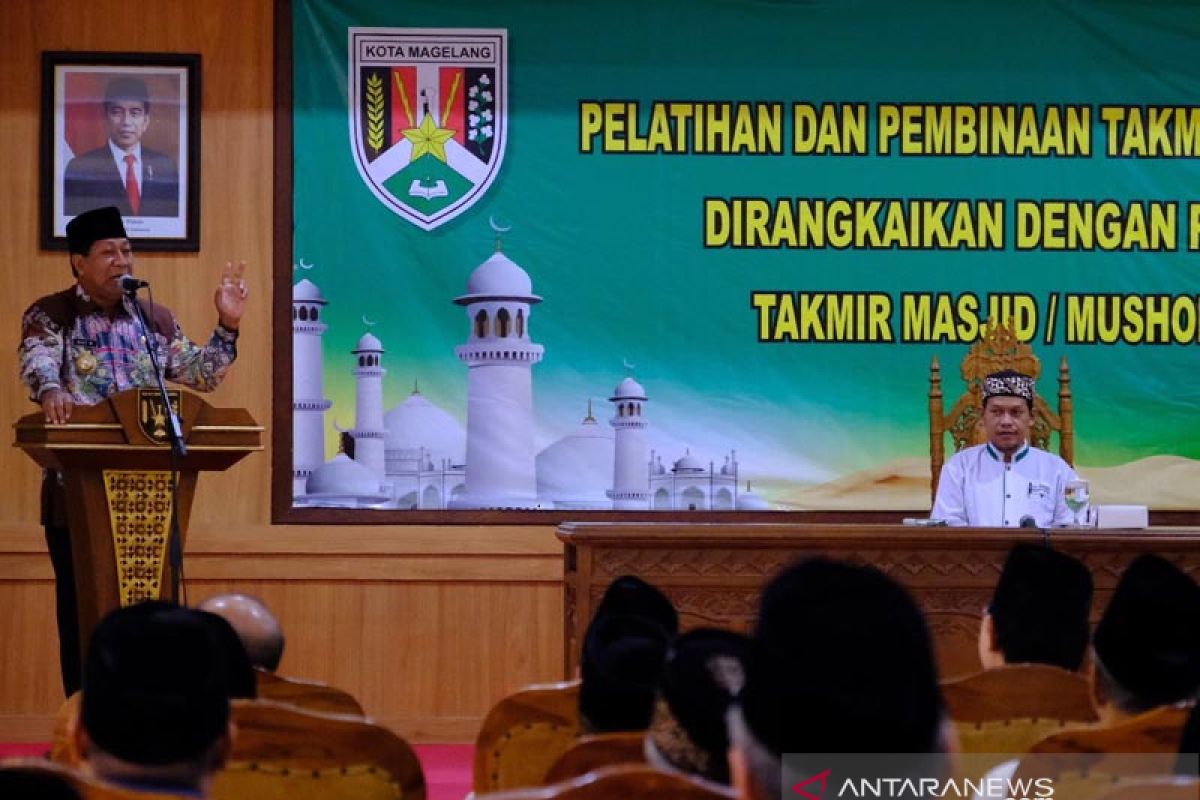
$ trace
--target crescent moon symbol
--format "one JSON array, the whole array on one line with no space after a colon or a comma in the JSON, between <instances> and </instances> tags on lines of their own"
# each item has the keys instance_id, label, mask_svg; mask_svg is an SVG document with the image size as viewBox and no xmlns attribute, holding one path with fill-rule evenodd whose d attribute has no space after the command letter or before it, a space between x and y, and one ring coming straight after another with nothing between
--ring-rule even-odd
<instances>
[{"instance_id":1,"label":"crescent moon symbol","mask_svg":"<svg viewBox=\"0 0 1200 800\"><path fill-rule=\"evenodd\" d=\"M305 263L302 257L299 261L298 268L302 270L311 270L316 264L305 264Z\"/></svg>"},{"instance_id":2,"label":"crescent moon symbol","mask_svg":"<svg viewBox=\"0 0 1200 800\"><path fill-rule=\"evenodd\" d=\"M362 319L363 324L368 327L372 327L378 323L370 320L363 314Z\"/></svg>"},{"instance_id":3,"label":"crescent moon symbol","mask_svg":"<svg viewBox=\"0 0 1200 800\"><path fill-rule=\"evenodd\" d=\"M489 216L489 224L493 231L500 233L509 232L512 228L511 224L506 227L498 224L495 220L495 216Z\"/></svg>"}]
</instances>

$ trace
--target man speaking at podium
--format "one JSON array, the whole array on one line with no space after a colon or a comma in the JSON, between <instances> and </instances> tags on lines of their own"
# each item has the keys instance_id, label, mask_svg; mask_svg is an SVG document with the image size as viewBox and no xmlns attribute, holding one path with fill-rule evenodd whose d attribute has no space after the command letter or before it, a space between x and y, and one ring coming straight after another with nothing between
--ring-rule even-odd
<instances>
[{"instance_id":1,"label":"man speaking at podium","mask_svg":"<svg viewBox=\"0 0 1200 800\"><path fill-rule=\"evenodd\" d=\"M70 263L76 285L37 300L24 314L18 354L22 381L28 386L31 398L42 406L47 423L66 424L75 405L94 405L123 390L157 385L140 323L132 310L133 294L120 281L133 273L133 252L117 207L103 207L78 214L66 226ZM158 359L167 379L199 391L210 391L218 385L236 357L236 340L247 297L243 263L227 263L214 296L219 325L203 347L186 338L168 308L139 301L151 328ZM74 577L61 474L47 470L42 486L42 519L56 578L57 616L64 690L68 696L79 688L81 671Z\"/></svg>"},{"instance_id":2,"label":"man speaking at podium","mask_svg":"<svg viewBox=\"0 0 1200 800\"><path fill-rule=\"evenodd\" d=\"M1073 517L1064 500L1064 484L1077 476L1061 457L1029 445L1029 436L1033 423L1035 383L1033 378L1013 370L1004 370L987 376L982 383L982 417L987 443L963 449L950 458L942 469L931 518L940 519L951 525L989 527L1023 527L1046 528L1069 523Z\"/></svg>"}]
</instances>

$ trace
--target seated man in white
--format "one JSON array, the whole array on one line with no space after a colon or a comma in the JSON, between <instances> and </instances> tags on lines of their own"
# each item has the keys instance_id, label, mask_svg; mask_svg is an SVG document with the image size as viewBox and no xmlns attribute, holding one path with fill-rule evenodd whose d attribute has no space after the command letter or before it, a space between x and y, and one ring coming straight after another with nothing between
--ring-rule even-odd
<instances>
[{"instance_id":1,"label":"seated man in white","mask_svg":"<svg viewBox=\"0 0 1200 800\"><path fill-rule=\"evenodd\" d=\"M943 467L931 517L958 526L1045 528L1069 524L1073 517L1063 498L1064 483L1077 477L1071 467L1057 455L1029 446L1029 434L1033 423L1034 379L1011 369L987 375L982 384L982 420L987 439L987 443L964 449L951 457Z\"/></svg>"}]
</instances>

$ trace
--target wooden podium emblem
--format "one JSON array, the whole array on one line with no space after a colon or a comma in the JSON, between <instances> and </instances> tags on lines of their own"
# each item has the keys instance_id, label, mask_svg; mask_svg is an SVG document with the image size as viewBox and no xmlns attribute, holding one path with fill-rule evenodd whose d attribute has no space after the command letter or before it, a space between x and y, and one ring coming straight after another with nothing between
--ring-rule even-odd
<instances>
[{"instance_id":1,"label":"wooden podium emblem","mask_svg":"<svg viewBox=\"0 0 1200 800\"><path fill-rule=\"evenodd\" d=\"M145 437L154 443L164 445L169 444L168 421L168 414L160 393L156 390L148 389L137 389L137 395L139 428ZM181 417L181 392L175 388L167 391L167 396L175 413Z\"/></svg>"}]
</instances>

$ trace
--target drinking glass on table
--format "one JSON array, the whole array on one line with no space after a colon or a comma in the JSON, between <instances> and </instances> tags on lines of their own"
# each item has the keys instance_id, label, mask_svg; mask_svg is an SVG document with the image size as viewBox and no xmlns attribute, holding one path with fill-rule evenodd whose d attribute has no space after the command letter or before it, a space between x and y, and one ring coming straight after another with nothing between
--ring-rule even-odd
<instances>
[{"instance_id":1,"label":"drinking glass on table","mask_svg":"<svg viewBox=\"0 0 1200 800\"><path fill-rule=\"evenodd\" d=\"M1064 486L1064 502L1074 515L1073 527L1081 528L1080 513L1088 506L1090 499L1090 484L1088 480L1082 479L1074 479L1066 482Z\"/></svg>"}]
</instances>

